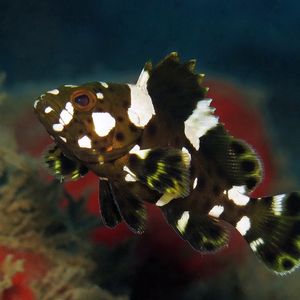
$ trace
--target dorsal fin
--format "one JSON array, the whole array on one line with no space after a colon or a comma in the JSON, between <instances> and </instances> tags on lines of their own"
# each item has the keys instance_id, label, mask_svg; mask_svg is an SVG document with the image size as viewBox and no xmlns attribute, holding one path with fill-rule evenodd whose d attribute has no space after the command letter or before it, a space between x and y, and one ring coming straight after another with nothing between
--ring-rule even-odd
<instances>
[{"instance_id":1,"label":"dorsal fin","mask_svg":"<svg viewBox=\"0 0 300 300\"><path fill-rule=\"evenodd\" d=\"M205 92L208 90L202 86L204 74L197 74L194 72L195 60L191 60L186 63L180 63L178 55L176 52L172 52L164 59L154 67L151 69L149 63L147 63L144 69L151 74L147 82L147 86L150 97L151 96L154 106L156 109L156 114L159 114L162 110L177 122L185 121L195 108L198 101L204 98Z\"/></svg>"},{"instance_id":2,"label":"dorsal fin","mask_svg":"<svg viewBox=\"0 0 300 300\"><path fill-rule=\"evenodd\" d=\"M212 159L217 165L218 169L222 172L230 185L235 186L245 186L245 193L250 192L259 184L262 179L263 173L262 164L254 150L245 142L235 138L228 133L222 124L218 124L217 126L208 131L205 135L200 138L200 150L208 159Z\"/></svg>"}]
</instances>

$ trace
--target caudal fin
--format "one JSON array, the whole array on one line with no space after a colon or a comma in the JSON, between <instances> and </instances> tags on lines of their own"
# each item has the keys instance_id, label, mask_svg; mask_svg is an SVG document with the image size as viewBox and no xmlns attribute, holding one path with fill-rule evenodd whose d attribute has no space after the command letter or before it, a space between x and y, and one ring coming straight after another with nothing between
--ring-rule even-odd
<instances>
[{"instance_id":1,"label":"caudal fin","mask_svg":"<svg viewBox=\"0 0 300 300\"><path fill-rule=\"evenodd\" d=\"M253 212L249 223L245 228L249 228L244 236L257 256L272 270L277 273L282 275L293 271L300 265L300 192L293 192L288 194L284 194L256 199L252 198L248 205L249 211ZM243 219L236 227L243 227L242 222L247 223L247 219Z\"/></svg>"}]
</instances>

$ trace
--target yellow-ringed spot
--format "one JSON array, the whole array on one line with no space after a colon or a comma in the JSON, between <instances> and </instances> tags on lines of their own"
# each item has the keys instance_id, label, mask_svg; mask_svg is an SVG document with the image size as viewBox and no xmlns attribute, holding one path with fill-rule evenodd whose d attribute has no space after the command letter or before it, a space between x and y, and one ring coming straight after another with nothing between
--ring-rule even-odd
<instances>
[{"instance_id":1,"label":"yellow-ringed spot","mask_svg":"<svg viewBox=\"0 0 300 300\"><path fill-rule=\"evenodd\" d=\"M155 112L151 97L148 93L147 89L144 89L139 86L135 85L128 84L129 88L130 88L131 98L131 105L128 109L128 116L130 120L134 125L138 127L142 127L146 126L152 117L155 113Z\"/></svg>"},{"instance_id":2,"label":"yellow-ringed spot","mask_svg":"<svg viewBox=\"0 0 300 300\"><path fill-rule=\"evenodd\" d=\"M53 124L53 126L52 127L54 131L59 132L63 131L64 127L62 124L58 123L57 124Z\"/></svg>"},{"instance_id":3,"label":"yellow-ringed spot","mask_svg":"<svg viewBox=\"0 0 300 300\"><path fill-rule=\"evenodd\" d=\"M91 139L87 136L85 135L78 140L78 144L80 148L89 148L89 150L92 146L91 143Z\"/></svg>"},{"instance_id":4,"label":"yellow-ringed spot","mask_svg":"<svg viewBox=\"0 0 300 300\"><path fill-rule=\"evenodd\" d=\"M53 108L49 106L47 106L44 111L46 115L47 114L49 114L52 110L53 112Z\"/></svg>"},{"instance_id":5,"label":"yellow-ringed spot","mask_svg":"<svg viewBox=\"0 0 300 300\"><path fill-rule=\"evenodd\" d=\"M58 95L59 94L59 90L58 89L54 89L46 92L49 94Z\"/></svg>"},{"instance_id":6,"label":"yellow-ringed spot","mask_svg":"<svg viewBox=\"0 0 300 300\"><path fill-rule=\"evenodd\" d=\"M272 198L272 202L271 207L273 212L276 216L280 216L282 212L283 208L283 201L285 197L285 194L280 194L282 195L277 195Z\"/></svg>"},{"instance_id":7,"label":"yellow-ringed spot","mask_svg":"<svg viewBox=\"0 0 300 300\"><path fill-rule=\"evenodd\" d=\"M250 243L250 246L253 251L256 252L258 247L264 244L264 240L261 238L259 238L255 240Z\"/></svg>"},{"instance_id":8,"label":"yellow-ringed spot","mask_svg":"<svg viewBox=\"0 0 300 300\"><path fill-rule=\"evenodd\" d=\"M93 124L94 124L96 134L101 137L107 136L109 132L115 127L116 121L109 113L103 112L94 112L96 113L92 113Z\"/></svg>"},{"instance_id":9,"label":"yellow-ringed spot","mask_svg":"<svg viewBox=\"0 0 300 300\"><path fill-rule=\"evenodd\" d=\"M227 191L227 193L228 199L232 200L236 205L241 206L245 206L250 201L250 197L246 195L245 196L246 190L245 186L233 186L232 188Z\"/></svg>"},{"instance_id":10,"label":"yellow-ringed spot","mask_svg":"<svg viewBox=\"0 0 300 300\"><path fill-rule=\"evenodd\" d=\"M236 227L236 228L241 234L241 235L245 236L248 231L251 227L251 223L249 217L245 216L243 216L237 223L235 227Z\"/></svg>"},{"instance_id":11,"label":"yellow-ringed spot","mask_svg":"<svg viewBox=\"0 0 300 300\"><path fill-rule=\"evenodd\" d=\"M189 220L189 218L190 216L188 211L184 211L180 218L177 222L176 226L180 233L182 234L184 233Z\"/></svg>"},{"instance_id":12,"label":"yellow-ringed spot","mask_svg":"<svg viewBox=\"0 0 300 300\"><path fill-rule=\"evenodd\" d=\"M100 82L100 83L104 88L108 88L108 84L105 82Z\"/></svg>"},{"instance_id":13,"label":"yellow-ringed spot","mask_svg":"<svg viewBox=\"0 0 300 300\"><path fill-rule=\"evenodd\" d=\"M213 217L218 218L219 218L221 214L222 214L224 210L224 206L221 205L217 205L215 206L210 210L208 214Z\"/></svg>"},{"instance_id":14,"label":"yellow-ringed spot","mask_svg":"<svg viewBox=\"0 0 300 300\"><path fill-rule=\"evenodd\" d=\"M206 132L215 127L218 123L218 118L213 115L215 109L210 106L212 99L205 99L198 102L196 107L192 113L184 123L184 131L186 136L197 151L198 149L199 151L200 143L199 139L206 134Z\"/></svg>"}]
</instances>

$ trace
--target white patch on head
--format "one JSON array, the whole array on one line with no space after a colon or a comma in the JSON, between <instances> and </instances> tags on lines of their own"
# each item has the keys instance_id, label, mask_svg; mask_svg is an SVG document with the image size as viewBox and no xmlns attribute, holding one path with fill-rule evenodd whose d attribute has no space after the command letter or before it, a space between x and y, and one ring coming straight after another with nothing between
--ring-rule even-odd
<instances>
[{"instance_id":1,"label":"white patch on head","mask_svg":"<svg viewBox=\"0 0 300 300\"><path fill-rule=\"evenodd\" d=\"M199 138L206 134L207 132L218 124L218 117L214 116L213 113L215 109L210 106L212 99L205 99L207 100L202 100L198 102L196 107L188 118L184 123L185 126L184 131L186 136L189 140L196 150L199 150L200 145Z\"/></svg>"},{"instance_id":2,"label":"white patch on head","mask_svg":"<svg viewBox=\"0 0 300 300\"><path fill-rule=\"evenodd\" d=\"M74 109L74 108L71 102L67 102L65 106L65 108L73 117Z\"/></svg>"},{"instance_id":3,"label":"white patch on head","mask_svg":"<svg viewBox=\"0 0 300 300\"><path fill-rule=\"evenodd\" d=\"M49 106L45 108L44 112L47 114L51 112L52 111L53 111L52 107Z\"/></svg>"},{"instance_id":4,"label":"white patch on head","mask_svg":"<svg viewBox=\"0 0 300 300\"><path fill-rule=\"evenodd\" d=\"M128 110L128 115L130 120L134 125L138 127L142 127L146 126L152 117L155 113L155 112L151 97L148 93L147 88L143 88L139 86L135 85L128 84L131 94L131 105Z\"/></svg>"},{"instance_id":5,"label":"white patch on head","mask_svg":"<svg viewBox=\"0 0 300 300\"><path fill-rule=\"evenodd\" d=\"M195 189L197 185L198 179L199 178L195 178L194 182L193 183L193 189Z\"/></svg>"},{"instance_id":6,"label":"white patch on head","mask_svg":"<svg viewBox=\"0 0 300 300\"><path fill-rule=\"evenodd\" d=\"M178 230L179 230L181 234L183 234L185 230L188 223L188 221L190 216L188 211L184 211L182 215L181 216L181 217L177 222L176 226Z\"/></svg>"},{"instance_id":7,"label":"white patch on head","mask_svg":"<svg viewBox=\"0 0 300 300\"><path fill-rule=\"evenodd\" d=\"M57 132L61 132L64 128L64 126L63 125L59 123L60 124L53 124L52 129L53 127L53 130Z\"/></svg>"},{"instance_id":8,"label":"white patch on head","mask_svg":"<svg viewBox=\"0 0 300 300\"><path fill-rule=\"evenodd\" d=\"M236 205L241 206L245 206L250 201L250 197L246 195L245 196L246 191L246 187L244 186L234 186L227 192L228 198L228 199L232 200Z\"/></svg>"},{"instance_id":9,"label":"white patch on head","mask_svg":"<svg viewBox=\"0 0 300 300\"><path fill-rule=\"evenodd\" d=\"M246 234L251 227L251 223L249 217L245 216L243 216L237 223L235 227L236 227L236 228L243 236L246 235Z\"/></svg>"},{"instance_id":10,"label":"white patch on head","mask_svg":"<svg viewBox=\"0 0 300 300\"><path fill-rule=\"evenodd\" d=\"M272 211L273 211L275 215L280 216L283 210L283 201L286 195L284 194L280 194L282 195L277 195L273 197L271 207L272 207Z\"/></svg>"},{"instance_id":11,"label":"white patch on head","mask_svg":"<svg viewBox=\"0 0 300 300\"><path fill-rule=\"evenodd\" d=\"M108 134L115 126L116 122L114 118L108 113L98 112L94 112L93 114L92 112L92 117L95 129L96 134L101 137L108 135Z\"/></svg>"},{"instance_id":12,"label":"white patch on head","mask_svg":"<svg viewBox=\"0 0 300 300\"><path fill-rule=\"evenodd\" d=\"M59 90L57 89L52 89L54 90L47 91L47 93L55 95L58 95L59 94Z\"/></svg>"},{"instance_id":13,"label":"white patch on head","mask_svg":"<svg viewBox=\"0 0 300 300\"><path fill-rule=\"evenodd\" d=\"M63 86L66 87L72 88L79 87L76 85L68 84Z\"/></svg>"},{"instance_id":14,"label":"white patch on head","mask_svg":"<svg viewBox=\"0 0 300 300\"><path fill-rule=\"evenodd\" d=\"M99 99L103 99L104 97L103 93L99 92L97 93L96 94L97 98Z\"/></svg>"},{"instance_id":15,"label":"white patch on head","mask_svg":"<svg viewBox=\"0 0 300 300\"><path fill-rule=\"evenodd\" d=\"M61 140L64 140L62 141L67 142L66 138L61 136L59 136Z\"/></svg>"},{"instance_id":16,"label":"white patch on head","mask_svg":"<svg viewBox=\"0 0 300 300\"><path fill-rule=\"evenodd\" d=\"M67 110L63 109L60 114L60 123L65 124L63 125L68 125L72 119L73 118L72 116Z\"/></svg>"},{"instance_id":17,"label":"white patch on head","mask_svg":"<svg viewBox=\"0 0 300 300\"><path fill-rule=\"evenodd\" d=\"M100 82L100 83L104 88L108 88L108 84L105 82Z\"/></svg>"},{"instance_id":18,"label":"white patch on head","mask_svg":"<svg viewBox=\"0 0 300 300\"><path fill-rule=\"evenodd\" d=\"M78 145L82 148L89 148L93 147L91 145L91 139L89 137L85 135L86 136L84 136L78 140Z\"/></svg>"},{"instance_id":19,"label":"white patch on head","mask_svg":"<svg viewBox=\"0 0 300 300\"><path fill-rule=\"evenodd\" d=\"M38 102L39 104L39 99L35 100L34 105L35 110L36 109Z\"/></svg>"},{"instance_id":20,"label":"white patch on head","mask_svg":"<svg viewBox=\"0 0 300 300\"><path fill-rule=\"evenodd\" d=\"M258 247L264 244L264 240L261 238L259 238L250 243L250 246L253 251L256 252Z\"/></svg>"},{"instance_id":21,"label":"white patch on head","mask_svg":"<svg viewBox=\"0 0 300 300\"><path fill-rule=\"evenodd\" d=\"M72 106L71 102L67 102L64 109L61 111L60 116L59 122L63 125L68 125L71 121L73 119L74 109L73 104Z\"/></svg>"},{"instance_id":22,"label":"white patch on head","mask_svg":"<svg viewBox=\"0 0 300 300\"><path fill-rule=\"evenodd\" d=\"M224 209L224 207L220 205L217 205L215 206L210 210L208 214L213 217L219 218L219 216L223 213Z\"/></svg>"}]
</instances>

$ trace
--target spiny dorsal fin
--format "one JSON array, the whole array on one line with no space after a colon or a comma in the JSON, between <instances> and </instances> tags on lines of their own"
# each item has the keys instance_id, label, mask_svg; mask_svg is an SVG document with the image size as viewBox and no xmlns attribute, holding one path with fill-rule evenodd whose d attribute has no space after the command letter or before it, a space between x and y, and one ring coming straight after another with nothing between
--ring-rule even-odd
<instances>
[{"instance_id":1,"label":"spiny dorsal fin","mask_svg":"<svg viewBox=\"0 0 300 300\"><path fill-rule=\"evenodd\" d=\"M180 123L187 119L195 107L197 102L202 99L203 99L207 89L202 86L203 74L194 74L195 60L192 60L186 63L180 63L178 54L176 52L172 52L150 71L150 77L148 81L148 92L151 97L157 113L158 115L162 109L166 115L167 113L170 118Z\"/></svg>"}]
</instances>

